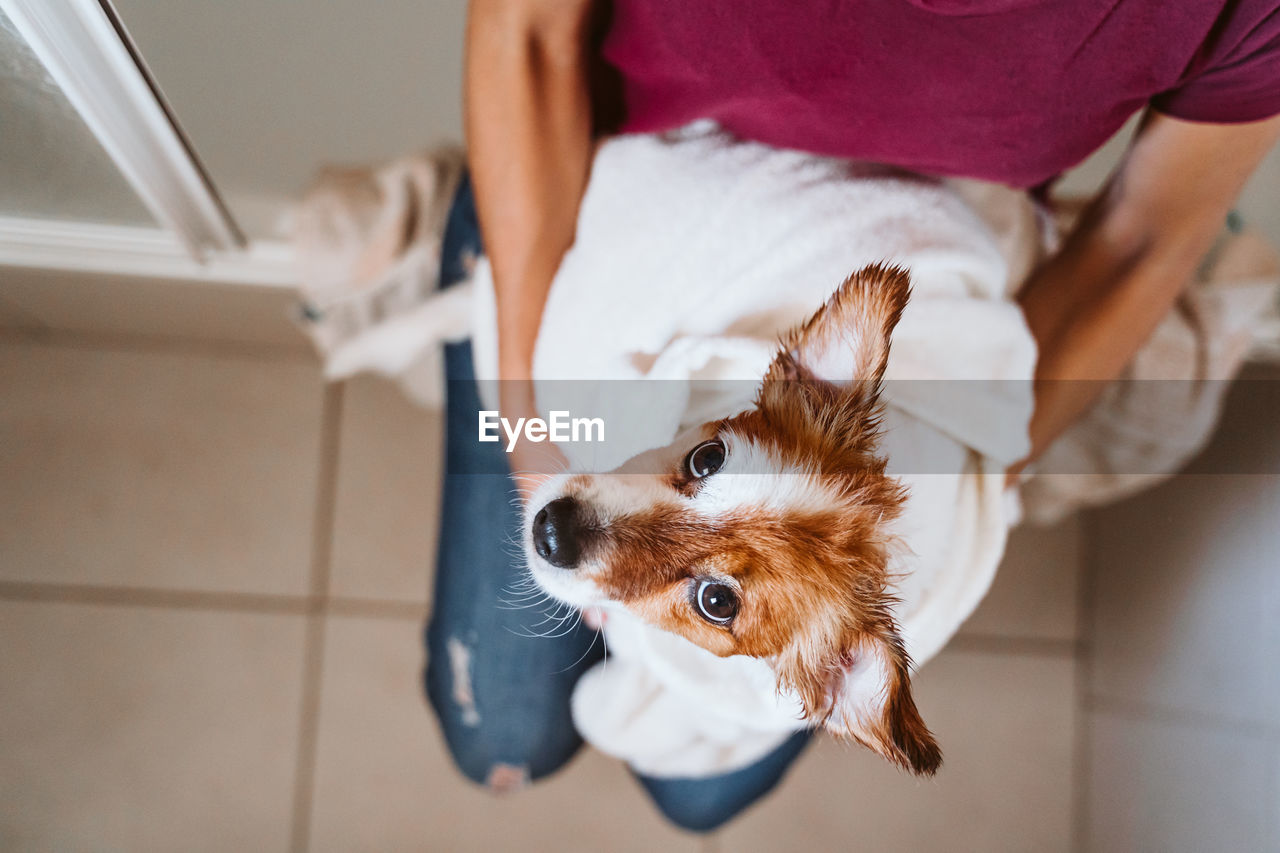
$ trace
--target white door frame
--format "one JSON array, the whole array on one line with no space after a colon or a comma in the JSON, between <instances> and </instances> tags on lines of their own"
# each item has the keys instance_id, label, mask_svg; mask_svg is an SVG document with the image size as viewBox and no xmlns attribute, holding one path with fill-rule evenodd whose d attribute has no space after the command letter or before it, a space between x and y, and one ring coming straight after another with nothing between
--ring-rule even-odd
<instances>
[{"instance_id":1,"label":"white door frame","mask_svg":"<svg viewBox=\"0 0 1280 853\"><path fill-rule=\"evenodd\" d=\"M109 0L0 0L2 9L161 226L170 231L195 261L205 260L209 254L242 249L247 243L196 157Z\"/></svg>"}]
</instances>

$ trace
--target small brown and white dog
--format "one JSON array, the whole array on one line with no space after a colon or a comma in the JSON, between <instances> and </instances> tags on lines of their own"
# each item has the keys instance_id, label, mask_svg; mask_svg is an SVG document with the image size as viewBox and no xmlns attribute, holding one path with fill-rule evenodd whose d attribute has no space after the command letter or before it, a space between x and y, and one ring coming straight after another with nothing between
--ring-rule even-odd
<instances>
[{"instance_id":1,"label":"small brown and white dog","mask_svg":"<svg viewBox=\"0 0 1280 853\"><path fill-rule=\"evenodd\" d=\"M941 762L941 751L919 714L910 690L911 665L892 613L888 523L899 515L907 494L878 454L881 386L894 328L909 298L909 275L899 267L871 266L851 275L816 314L785 337L760 386L753 409L685 432L668 448L648 452L608 474L562 474L544 483L527 504L523 543L534 579L549 594L576 607L621 606L639 619L721 656L747 655L770 663L780 689L794 691L809 722L862 743L896 764L918 774L934 774Z\"/></svg>"}]
</instances>

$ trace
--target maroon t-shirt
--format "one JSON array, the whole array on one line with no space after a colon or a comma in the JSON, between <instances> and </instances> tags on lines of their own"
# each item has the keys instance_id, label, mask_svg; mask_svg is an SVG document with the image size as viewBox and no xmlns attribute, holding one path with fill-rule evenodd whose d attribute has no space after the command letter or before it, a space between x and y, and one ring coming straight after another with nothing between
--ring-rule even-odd
<instances>
[{"instance_id":1,"label":"maroon t-shirt","mask_svg":"<svg viewBox=\"0 0 1280 853\"><path fill-rule=\"evenodd\" d=\"M642 132L670 129L699 118L711 118L739 136L785 148L898 165L926 173L978 177L1022 187L1039 186L1084 159L1145 104L1178 118L1212 122L1245 122L1280 114L1280 0L774 0L614 0L613 20L603 45L603 57L621 73L626 114L620 130Z\"/></svg>"}]
</instances>

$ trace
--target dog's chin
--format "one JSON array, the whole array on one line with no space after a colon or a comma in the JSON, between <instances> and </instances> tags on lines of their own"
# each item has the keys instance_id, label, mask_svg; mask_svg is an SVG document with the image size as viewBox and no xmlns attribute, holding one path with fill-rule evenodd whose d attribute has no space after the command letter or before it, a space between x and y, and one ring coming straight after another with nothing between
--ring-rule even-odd
<instances>
[{"instance_id":1,"label":"dog's chin","mask_svg":"<svg viewBox=\"0 0 1280 853\"><path fill-rule=\"evenodd\" d=\"M531 575L538 586L545 592L557 600L580 609L600 605L606 600L590 581L583 578L578 570L569 570L552 566L536 554L527 544L524 550Z\"/></svg>"}]
</instances>

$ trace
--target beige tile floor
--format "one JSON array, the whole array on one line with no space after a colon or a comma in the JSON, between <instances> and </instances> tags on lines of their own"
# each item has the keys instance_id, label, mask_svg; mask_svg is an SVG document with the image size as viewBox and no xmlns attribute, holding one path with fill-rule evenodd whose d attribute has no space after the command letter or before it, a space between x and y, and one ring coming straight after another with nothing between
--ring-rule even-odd
<instances>
[{"instance_id":1,"label":"beige tile floor","mask_svg":"<svg viewBox=\"0 0 1280 853\"><path fill-rule=\"evenodd\" d=\"M1083 837L1096 853L1134 850L1239 850L1280 852L1280 608L1280 431L1280 366L1254 365L1229 393L1221 425L1211 443L1178 477L1122 502L1088 514L1082 522L1090 552L1086 599L1092 650L1081 684L1082 754L1088 793L1082 808Z\"/></svg>"},{"instance_id":2,"label":"beige tile floor","mask_svg":"<svg viewBox=\"0 0 1280 853\"><path fill-rule=\"evenodd\" d=\"M822 740L799 763L776 795L709 840L665 826L621 766L588 751L555 779L513 797L498 800L462 781L450 767L419 690L421 621L427 606L437 493L439 422L432 414L412 409L388 384L364 379L326 390L312 361L289 342L277 303L252 295L207 319L213 334L163 335L134 319L105 333L40 330L20 298L10 301L0 336L0 755L0 850L521 850L776 850L793 849L1052 851L1072 848L1076 800L1077 526L1017 535L995 589L955 643L918 675L919 703L947 747L948 764L936 781L918 782L891 771L863 752ZM253 316L251 345L218 342L243 310Z\"/></svg>"}]
</instances>

